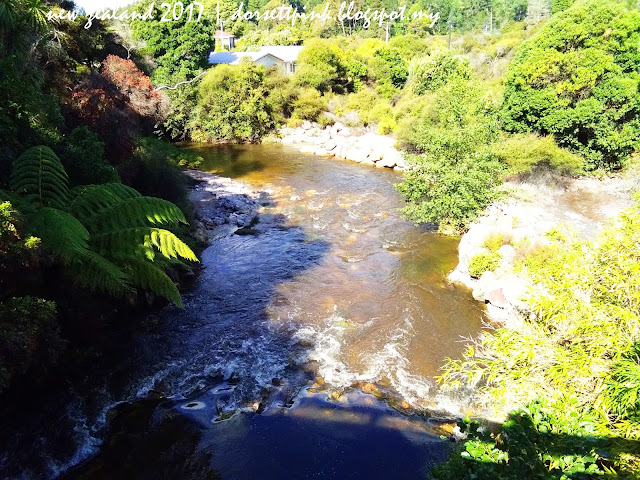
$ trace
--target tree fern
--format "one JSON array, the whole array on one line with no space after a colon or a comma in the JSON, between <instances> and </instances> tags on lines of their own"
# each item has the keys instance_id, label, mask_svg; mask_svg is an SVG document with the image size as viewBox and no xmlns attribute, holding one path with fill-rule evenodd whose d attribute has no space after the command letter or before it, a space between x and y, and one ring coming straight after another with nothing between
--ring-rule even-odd
<instances>
[{"instance_id":1,"label":"tree fern","mask_svg":"<svg viewBox=\"0 0 640 480\"><path fill-rule=\"evenodd\" d=\"M172 232L159 226L170 227L187 222L181 210L169 201L151 197L144 197L134 189L119 183L82 186L69 191L66 172L56 155L48 147L34 147L24 152L14 163L10 180L12 190L25 202L29 229L42 240L42 248L69 268L75 283L94 291L98 290L114 295L121 295L132 290L132 286L143 288L162 296L182 307L182 302L177 288L163 270L182 259L198 261L193 251Z\"/></svg>"},{"instance_id":2,"label":"tree fern","mask_svg":"<svg viewBox=\"0 0 640 480\"><path fill-rule=\"evenodd\" d=\"M89 185L76 187L70 191L71 202L68 209L72 214L85 223L92 217L100 213L107 208L112 207L127 199L141 197L142 195L134 189L125 185L118 183L109 183L100 185Z\"/></svg>"},{"instance_id":3,"label":"tree fern","mask_svg":"<svg viewBox=\"0 0 640 480\"><path fill-rule=\"evenodd\" d=\"M50 206L64 209L68 202L68 177L59 159L50 148L43 146L36 146L28 149L14 161L10 178L10 186L13 191L25 197L40 206Z\"/></svg>"},{"instance_id":4,"label":"tree fern","mask_svg":"<svg viewBox=\"0 0 640 480\"><path fill-rule=\"evenodd\" d=\"M91 291L101 291L116 296L122 295L133 290L129 284L129 280L123 271L116 265L94 251L87 250L81 252L71 264L70 269L74 279L75 283Z\"/></svg>"},{"instance_id":5,"label":"tree fern","mask_svg":"<svg viewBox=\"0 0 640 480\"><path fill-rule=\"evenodd\" d=\"M125 269L133 284L139 287L152 292L158 295L168 299L181 308L184 308L180 293L173 282L159 267L148 261L137 259L128 259Z\"/></svg>"},{"instance_id":6,"label":"tree fern","mask_svg":"<svg viewBox=\"0 0 640 480\"><path fill-rule=\"evenodd\" d=\"M28 226L32 233L40 238L44 249L68 265L75 257L88 251L88 247L89 233L86 229L76 218L69 214L60 210L49 207L45 207L40 209L29 218Z\"/></svg>"},{"instance_id":7,"label":"tree fern","mask_svg":"<svg viewBox=\"0 0 640 480\"><path fill-rule=\"evenodd\" d=\"M119 256L125 254L132 255L133 252L139 252L143 251L148 259L152 260L154 256L149 254L148 250L152 249L167 258L182 258L197 262L197 258L191 249L174 234L168 230L149 227L133 227L94 235L91 239L91 245L94 250L104 255L115 255Z\"/></svg>"},{"instance_id":8,"label":"tree fern","mask_svg":"<svg viewBox=\"0 0 640 480\"><path fill-rule=\"evenodd\" d=\"M155 225L175 225L179 223L188 224L181 210L171 202L153 197L136 197L124 200L114 205L103 209L97 214L86 219L85 224L91 232L107 232L125 228Z\"/></svg>"}]
</instances>

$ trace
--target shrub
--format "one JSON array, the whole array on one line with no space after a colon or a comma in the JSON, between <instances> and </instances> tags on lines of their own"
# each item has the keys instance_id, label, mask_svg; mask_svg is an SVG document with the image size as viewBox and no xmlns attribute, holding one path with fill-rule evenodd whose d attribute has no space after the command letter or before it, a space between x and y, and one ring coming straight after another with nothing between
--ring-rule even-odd
<instances>
[{"instance_id":1,"label":"shrub","mask_svg":"<svg viewBox=\"0 0 640 480\"><path fill-rule=\"evenodd\" d=\"M120 57L113 55L108 55L102 65L101 74L116 86L119 92L127 97L128 102L133 110L141 116L150 118L160 121L164 119L169 108L168 99L162 91L155 90L149 77L144 74L135 64L132 60L126 60Z\"/></svg>"},{"instance_id":2,"label":"shrub","mask_svg":"<svg viewBox=\"0 0 640 480\"><path fill-rule=\"evenodd\" d=\"M366 88L349 95L345 107L346 111L356 111L360 120L364 126L377 123L386 120L388 124L392 124L394 115L393 110L389 101L379 96L376 91L370 88Z\"/></svg>"},{"instance_id":3,"label":"shrub","mask_svg":"<svg viewBox=\"0 0 640 480\"><path fill-rule=\"evenodd\" d=\"M624 213L601 233L593 244L559 237L550 245L522 260L522 267L535 286L528 299L534 314L519 323L517 329L502 327L482 334L466 352L463 359L449 361L440 380L447 387L480 385L478 405L492 406L494 415L502 416L505 412L538 399L547 404L550 419L546 426L558 434L543 441L542 448L554 448L553 442L574 434L571 426L576 420L587 419L600 437L608 437L606 463L624 478L637 478L640 471L640 452L636 444L640 438L640 420L637 415L638 373L637 346L640 341L640 292L638 288L638 266L640 262L640 204ZM544 457L549 466L562 470L561 457ZM583 437L580 442L588 446L589 442Z\"/></svg>"},{"instance_id":4,"label":"shrub","mask_svg":"<svg viewBox=\"0 0 640 480\"><path fill-rule=\"evenodd\" d=\"M317 90L310 88L306 88L301 92L293 103L293 116L301 119L313 121L317 119L321 112L325 110L326 106L325 101Z\"/></svg>"},{"instance_id":5,"label":"shrub","mask_svg":"<svg viewBox=\"0 0 640 480\"><path fill-rule=\"evenodd\" d=\"M468 79L471 77L472 70L467 60L461 57L455 56L447 51L441 51L429 56L416 58L411 61L408 72L409 78L408 83L414 92L419 95L428 92L433 92L447 83L453 78Z\"/></svg>"},{"instance_id":6,"label":"shrub","mask_svg":"<svg viewBox=\"0 0 640 480\"><path fill-rule=\"evenodd\" d=\"M500 266L501 255L493 251L490 253L482 253L474 256L469 263L469 272L471 277L478 278L486 271L494 271Z\"/></svg>"},{"instance_id":7,"label":"shrub","mask_svg":"<svg viewBox=\"0 0 640 480\"><path fill-rule=\"evenodd\" d=\"M411 155L407 157L412 167L405 172L404 182L397 186L409 205L403 210L407 217L416 222L437 222L441 230L451 233L464 229L472 219L497 196L495 187L499 184L504 167L487 148L496 137L495 113L482 97L479 85L458 78L439 90L429 111L429 115L423 118L421 123L412 127L412 135L423 155Z\"/></svg>"},{"instance_id":8,"label":"shrub","mask_svg":"<svg viewBox=\"0 0 640 480\"><path fill-rule=\"evenodd\" d=\"M322 92L332 91L341 92L348 90L350 81L347 75L347 70L348 66L345 61L344 54L341 49L332 42L324 39L310 39L305 42L305 47L301 52L298 58L298 67L294 77L294 82L301 86L314 88Z\"/></svg>"},{"instance_id":9,"label":"shrub","mask_svg":"<svg viewBox=\"0 0 640 480\"><path fill-rule=\"evenodd\" d=\"M333 118L325 113L321 113L318 117L317 120L318 124L324 127L331 125L333 125L335 122Z\"/></svg>"},{"instance_id":10,"label":"shrub","mask_svg":"<svg viewBox=\"0 0 640 480\"><path fill-rule=\"evenodd\" d=\"M565 11L553 17L532 37L521 45L509 69L505 86L503 110L504 128L508 131L518 133L531 131L554 135L559 145L582 153L586 160L586 169L617 169L637 147L640 134L640 99L638 92L640 77L640 14L635 10L626 10L624 4L614 0L589 0L576 3Z\"/></svg>"},{"instance_id":11,"label":"shrub","mask_svg":"<svg viewBox=\"0 0 640 480\"><path fill-rule=\"evenodd\" d=\"M507 165L512 173L523 173L532 171L536 165L546 165L562 173L577 173L582 170L583 162L582 157L558 146L552 136L541 137L535 134L519 134L510 137L503 141L496 143L492 150L502 162Z\"/></svg>"},{"instance_id":12,"label":"shrub","mask_svg":"<svg viewBox=\"0 0 640 480\"><path fill-rule=\"evenodd\" d=\"M498 431L493 432L482 423L466 419L458 424L462 434L467 435L467 440L456 449L450 460L432 470L431 477L436 480L458 480L491 479L501 480L593 478L605 474L605 469L601 467L602 462L607 460L604 451L608 439L595 437L597 420L592 415L575 411L575 406L564 405L572 414L558 422L557 405L549 405L543 401L535 401L511 413Z\"/></svg>"},{"instance_id":13,"label":"shrub","mask_svg":"<svg viewBox=\"0 0 640 480\"><path fill-rule=\"evenodd\" d=\"M291 115L293 110L293 103L296 98L297 93L297 89L292 86L289 76L283 73L279 68L268 68L264 83L265 88L268 93L266 100L266 106L276 125L284 124Z\"/></svg>"},{"instance_id":14,"label":"shrub","mask_svg":"<svg viewBox=\"0 0 640 480\"><path fill-rule=\"evenodd\" d=\"M248 61L238 65L219 65L210 69L198 86L198 103L190 122L193 140L200 141L228 140L233 141L255 141L274 127L274 121L266 100L268 93L265 86L265 69Z\"/></svg>"},{"instance_id":15,"label":"shrub","mask_svg":"<svg viewBox=\"0 0 640 480\"><path fill-rule=\"evenodd\" d=\"M75 185L98 183L103 183L119 181L119 177L116 170L104 159L105 144L99 139L97 135L90 131L86 126L82 126L75 129L69 134L64 143L59 150L61 159L65 168L69 174L70 184Z\"/></svg>"},{"instance_id":16,"label":"shrub","mask_svg":"<svg viewBox=\"0 0 640 480\"><path fill-rule=\"evenodd\" d=\"M392 133L397 127L396 121L391 117L386 117L379 121L377 130L379 134L384 135L388 135Z\"/></svg>"}]
</instances>

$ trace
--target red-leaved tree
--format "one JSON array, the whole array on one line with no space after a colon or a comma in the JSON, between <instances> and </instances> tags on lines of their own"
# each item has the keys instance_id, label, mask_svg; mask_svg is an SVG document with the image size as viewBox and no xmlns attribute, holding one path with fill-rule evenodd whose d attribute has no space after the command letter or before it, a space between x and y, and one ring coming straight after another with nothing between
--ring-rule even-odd
<instances>
[{"instance_id":1,"label":"red-leaved tree","mask_svg":"<svg viewBox=\"0 0 640 480\"><path fill-rule=\"evenodd\" d=\"M101 75L110 81L118 90L122 94L128 97L128 102L133 110L144 117L152 118L158 121L164 119L167 113L169 105L168 98L162 93L155 90L149 77L144 74L133 62L114 55L109 55L102 64Z\"/></svg>"}]
</instances>

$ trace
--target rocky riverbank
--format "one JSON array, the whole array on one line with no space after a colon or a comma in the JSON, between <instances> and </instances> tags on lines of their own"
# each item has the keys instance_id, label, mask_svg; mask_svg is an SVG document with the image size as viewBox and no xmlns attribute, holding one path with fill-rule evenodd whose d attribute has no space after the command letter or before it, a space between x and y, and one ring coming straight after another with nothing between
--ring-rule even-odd
<instances>
[{"instance_id":1,"label":"rocky riverbank","mask_svg":"<svg viewBox=\"0 0 640 480\"><path fill-rule=\"evenodd\" d=\"M389 168L401 172L407 168L407 164L401 152L395 149L394 145L395 141L392 137L381 135L364 128L352 128L339 123L324 127L318 124L305 121L301 126L294 128L288 127L282 128L279 132L281 143L297 146L301 152L350 160L363 164L383 168Z\"/></svg>"},{"instance_id":2,"label":"rocky riverbank","mask_svg":"<svg viewBox=\"0 0 640 480\"><path fill-rule=\"evenodd\" d=\"M548 232L554 228L572 232L581 239L594 240L602 227L632 204L632 191L638 188L638 179L631 176L600 179L587 177L574 179L556 177L548 173L540 173L525 179L517 179L505 184L506 195L504 199L491 205L480 218L475 221L461 239L459 246L459 265L448 277L452 282L461 283L472 289L474 298L487 304L490 319L513 328L531 311L525 299L533 286L522 272L518 273L513 270L516 260L549 242ZM470 264L477 255L499 253L499 263L493 271L486 271L478 278L473 278L470 273Z\"/></svg>"},{"instance_id":3,"label":"rocky riverbank","mask_svg":"<svg viewBox=\"0 0 640 480\"><path fill-rule=\"evenodd\" d=\"M197 240L203 243L208 244L212 238L231 234L243 229L248 229L258 222L258 216L261 205L270 203L268 192L256 192L243 182L195 170L185 172L195 184L190 192L189 197L196 210L196 228L192 236Z\"/></svg>"}]
</instances>

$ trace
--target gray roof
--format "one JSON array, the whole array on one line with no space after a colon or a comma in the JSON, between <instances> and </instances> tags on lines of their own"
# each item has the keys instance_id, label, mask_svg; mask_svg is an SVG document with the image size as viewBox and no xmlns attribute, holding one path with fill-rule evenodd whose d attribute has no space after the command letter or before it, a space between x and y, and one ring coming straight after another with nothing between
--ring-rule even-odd
<instances>
[{"instance_id":1,"label":"gray roof","mask_svg":"<svg viewBox=\"0 0 640 480\"><path fill-rule=\"evenodd\" d=\"M211 52L209 56L209 64L239 64L244 57L248 57L252 61L256 61L265 56L270 55L279 59L285 62L295 62L304 46L263 46L256 51L234 52Z\"/></svg>"}]
</instances>

